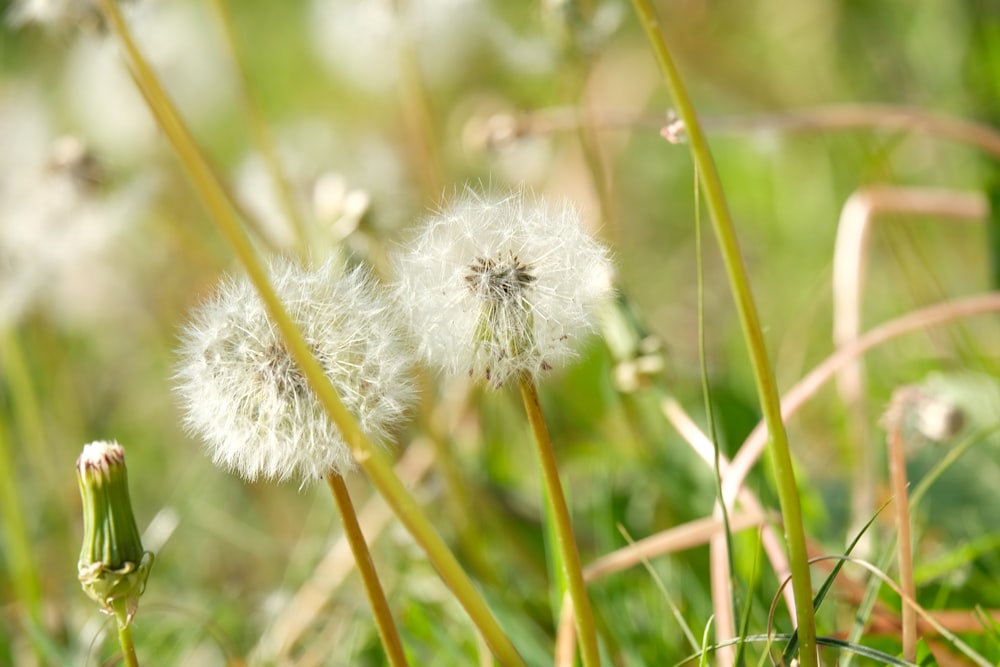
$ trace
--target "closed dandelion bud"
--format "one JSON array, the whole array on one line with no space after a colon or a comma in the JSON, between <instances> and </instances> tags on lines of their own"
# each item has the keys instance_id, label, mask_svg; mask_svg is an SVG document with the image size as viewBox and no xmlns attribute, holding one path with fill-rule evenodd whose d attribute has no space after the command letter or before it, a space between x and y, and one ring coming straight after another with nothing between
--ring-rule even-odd
<instances>
[{"instance_id":1,"label":"closed dandelion bud","mask_svg":"<svg viewBox=\"0 0 1000 667\"><path fill-rule=\"evenodd\" d=\"M215 464L250 481L261 478L281 481L295 477L305 483L333 473L342 474L354 468L350 450L294 360L252 283L246 278L225 279L214 295L198 308L183 334L176 376L188 431L203 438ZM416 393L409 376L410 366L397 322L366 270L343 271L333 259L314 270L282 258L270 265L270 283L344 404L370 439L383 443L404 416Z\"/></svg>"},{"instance_id":2,"label":"closed dandelion bud","mask_svg":"<svg viewBox=\"0 0 1000 667\"><path fill-rule=\"evenodd\" d=\"M594 329L595 305L612 293L612 267L608 250L584 230L578 212L568 204L554 206L520 191L498 199L468 193L439 214L428 219L406 249L395 258L398 297L408 314L410 326L424 356L433 364L452 372L469 374L497 387L513 376L523 373L533 377L573 357L580 341Z\"/></svg>"},{"instance_id":3,"label":"closed dandelion bud","mask_svg":"<svg viewBox=\"0 0 1000 667\"><path fill-rule=\"evenodd\" d=\"M114 604L124 600L128 618L133 615L145 586L153 561L153 553L144 552L130 502L123 447L114 442L94 442L85 446L77 462L77 474L82 500L84 524L84 538L78 565L79 578L84 591L99 604L106 613L112 613Z\"/></svg>"}]
</instances>

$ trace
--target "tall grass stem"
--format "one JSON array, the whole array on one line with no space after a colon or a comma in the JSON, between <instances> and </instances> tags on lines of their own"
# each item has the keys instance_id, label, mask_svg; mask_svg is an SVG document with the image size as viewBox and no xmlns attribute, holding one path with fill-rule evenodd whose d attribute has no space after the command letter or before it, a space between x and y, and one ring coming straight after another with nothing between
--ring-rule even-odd
<instances>
[{"instance_id":1,"label":"tall grass stem","mask_svg":"<svg viewBox=\"0 0 1000 667\"><path fill-rule=\"evenodd\" d=\"M158 123L177 153L195 187L211 214L212 219L241 262L287 344L289 352L301 369L328 415L339 428L354 457L397 516L428 556L443 580L469 615L498 659L505 665L524 666L523 661L469 578L437 532L395 475L388 461L379 453L361 430L356 420L345 407L312 354L299 329L291 319L269 283L266 268L242 228L222 186L137 46L114 0L100 0L111 28L121 41L134 76L143 92Z\"/></svg>"},{"instance_id":2,"label":"tall grass stem","mask_svg":"<svg viewBox=\"0 0 1000 667\"><path fill-rule=\"evenodd\" d=\"M724 195L721 182L705 135L700 125L693 105L659 27L659 20L650 0L631 0L643 27L685 127L691 152L700 175L706 201L720 246L734 296L744 338L748 348L755 382L770 437L770 451L787 540L801 650L799 655L801 667L818 667L815 620L812 604L812 588L800 501L787 436L781 416L780 401L745 267L742 260L733 222Z\"/></svg>"}]
</instances>

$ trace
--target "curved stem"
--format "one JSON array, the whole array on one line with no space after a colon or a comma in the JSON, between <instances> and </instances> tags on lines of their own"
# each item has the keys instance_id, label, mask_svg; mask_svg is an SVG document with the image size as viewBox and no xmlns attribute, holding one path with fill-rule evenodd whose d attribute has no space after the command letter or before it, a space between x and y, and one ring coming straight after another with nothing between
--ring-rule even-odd
<instances>
[{"instance_id":1,"label":"curved stem","mask_svg":"<svg viewBox=\"0 0 1000 667\"><path fill-rule=\"evenodd\" d=\"M834 104L770 113L746 115L706 116L701 119L701 126L712 136L734 136L754 134L790 135L800 133L862 130L912 132L938 139L960 143L1000 158L1000 131L987 124L907 106L883 104ZM582 121L577 110L569 107L549 107L519 114L496 114L487 125L491 130L484 139L485 145L501 145L524 137L578 130ZM595 130L630 129L661 130L670 124L670 118L662 111L652 113L628 110L603 109L588 116L585 122ZM683 124L676 129L683 133Z\"/></svg>"},{"instance_id":2,"label":"curved stem","mask_svg":"<svg viewBox=\"0 0 1000 667\"><path fill-rule=\"evenodd\" d=\"M659 22L650 0L633 0L633 5L640 19L688 133L690 148L701 177L704 194L714 225L736 303L744 338L748 348L758 395L770 436L770 451L786 535L796 608L796 619L801 645L799 656L801 667L817 667L818 661L811 581L799 495L786 432L782 420L779 396L733 224L712 155L689 96L659 28Z\"/></svg>"},{"instance_id":3,"label":"curved stem","mask_svg":"<svg viewBox=\"0 0 1000 667\"><path fill-rule=\"evenodd\" d=\"M554 521L563 574L574 609L581 647L582 662L585 667L598 667L600 663L595 625L582 574L582 569L569 513L560 479L552 445L534 382L527 376L522 374L519 379L523 402L534 434L544 481Z\"/></svg>"},{"instance_id":4,"label":"curved stem","mask_svg":"<svg viewBox=\"0 0 1000 667\"><path fill-rule=\"evenodd\" d=\"M381 641L385 649L389 664L393 667L400 667L408 665L404 650L381 584L376 571L347 488L342 476L331 472L325 478L334 497L342 522L345 536L349 544L373 612Z\"/></svg>"},{"instance_id":5,"label":"curved stem","mask_svg":"<svg viewBox=\"0 0 1000 667\"><path fill-rule=\"evenodd\" d=\"M115 600L112 604L114 615L117 623L119 643L123 654L123 661L126 667L140 667L136 654L131 631L131 624L127 609L127 601L123 598Z\"/></svg>"},{"instance_id":6,"label":"curved stem","mask_svg":"<svg viewBox=\"0 0 1000 667\"><path fill-rule=\"evenodd\" d=\"M441 577L469 615L498 659L505 665L524 665L523 661L467 575L430 522L393 472L390 464L372 444L341 400L269 282L265 266L243 229L221 183L184 124L134 40L114 0L101 0L102 7L121 42L137 83L141 88L158 123L184 164L190 178L211 214L211 218L244 267L293 357L330 418L339 429L353 456L403 524L428 556Z\"/></svg>"}]
</instances>

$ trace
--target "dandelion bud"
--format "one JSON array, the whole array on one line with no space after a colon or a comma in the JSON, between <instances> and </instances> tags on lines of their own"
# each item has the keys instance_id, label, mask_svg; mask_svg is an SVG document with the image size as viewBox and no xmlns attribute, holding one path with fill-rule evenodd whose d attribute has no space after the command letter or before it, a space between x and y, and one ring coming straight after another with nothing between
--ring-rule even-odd
<instances>
[{"instance_id":1,"label":"dandelion bud","mask_svg":"<svg viewBox=\"0 0 1000 667\"><path fill-rule=\"evenodd\" d=\"M595 305L611 294L612 268L608 250L584 230L578 213L569 205L554 206L531 198L522 191L497 200L468 193L440 214L427 220L406 251L396 258L398 298L408 311L410 325L423 354L431 363L457 373L467 373L498 387L510 377L522 373L532 376L574 357L579 341L594 329Z\"/></svg>"},{"instance_id":2,"label":"dandelion bud","mask_svg":"<svg viewBox=\"0 0 1000 667\"><path fill-rule=\"evenodd\" d=\"M332 472L342 474L354 467L349 447L327 414L288 349L252 283L246 278L224 280L214 296L197 309L183 336L176 377L189 431L204 438L214 463L251 481L260 478L280 480L296 477L304 482L319 479ZM269 268L272 286L347 409L354 415L363 431L375 441L383 440L403 417L415 394L409 375L410 362L388 302L380 297L366 271L344 272L332 259L317 269L308 269L292 261L278 260Z\"/></svg>"},{"instance_id":3,"label":"dandelion bud","mask_svg":"<svg viewBox=\"0 0 1000 667\"><path fill-rule=\"evenodd\" d=\"M153 561L153 554L144 551L130 502L123 448L115 442L95 442L85 446L77 462L77 474L82 500L84 524L84 538L78 565L78 574L84 591L101 606L106 613L112 613L114 602L125 600L128 618L133 615L145 586Z\"/></svg>"}]
</instances>

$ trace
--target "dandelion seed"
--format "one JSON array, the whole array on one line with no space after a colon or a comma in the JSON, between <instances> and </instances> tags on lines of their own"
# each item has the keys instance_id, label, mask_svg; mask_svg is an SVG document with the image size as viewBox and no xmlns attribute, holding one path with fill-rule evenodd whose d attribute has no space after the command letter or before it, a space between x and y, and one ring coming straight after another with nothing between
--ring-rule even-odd
<instances>
[{"instance_id":1,"label":"dandelion seed","mask_svg":"<svg viewBox=\"0 0 1000 667\"><path fill-rule=\"evenodd\" d=\"M524 373L534 376L573 357L582 338L594 329L593 306L611 293L612 268L608 250L583 229L578 213L570 205L552 206L521 191L497 200L469 193L439 214L427 220L406 251L396 257L398 299L407 307L410 325L423 355L433 364L456 373L467 373L498 387L515 374Z\"/></svg>"},{"instance_id":2,"label":"dandelion seed","mask_svg":"<svg viewBox=\"0 0 1000 667\"><path fill-rule=\"evenodd\" d=\"M204 439L215 464L251 480L300 478L304 483L334 472L341 475L354 467L350 451L291 356L249 279L225 279L214 296L199 308L184 333L176 376L189 430ZM366 270L343 271L332 259L312 271L284 259L271 265L271 283L348 410L356 417L362 430L375 441L385 441L413 401L414 390L408 375L411 362L402 351L401 336L386 300L380 298Z\"/></svg>"}]
</instances>

